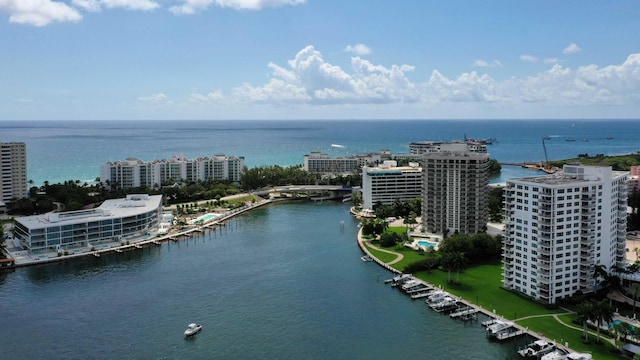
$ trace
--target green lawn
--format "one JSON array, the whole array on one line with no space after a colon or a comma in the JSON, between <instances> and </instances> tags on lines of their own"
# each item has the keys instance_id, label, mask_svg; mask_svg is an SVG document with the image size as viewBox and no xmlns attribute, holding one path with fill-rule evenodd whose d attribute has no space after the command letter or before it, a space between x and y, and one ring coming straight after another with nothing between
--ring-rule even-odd
<instances>
[{"instance_id":1,"label":"green lawn","mask_svg":"<svg viewBox=\"0 0 640 360\"><path fill-rule=\"evenodd\" d=\"M502 269L500 264L486 264L471 267L460 273L458 282L456 272L451 273L451 279L456 283L450 284L448 280L448 273L440 270L427 271L412 274L416 277L436 286L440 286L445 290L470 302L474 303L507 319L512 319L536 316L516 321L521 325L559 343L568 343L570 348L579 352L587 352L592 354L594 359L614 360L623 358L616 351L612 344L606 341L607 337L601 334L602 342L597 344L595 334L589 334L590 344L584 344L581 339L582 331L580 326L572 323L575 314L567 314L565 309L549 309L532 299L506 290L501 287ZM403 254L405 259L391 266L402 271L407 264L422 259L424 254L402 246L385 249ZM373 256L386 263L395 260L397 256L377 250L376 245L370 246L365 244ZM403 231L405 228L390 228L394 231ZM558 315L559 321L554 318L554 314ZM573 329L567 326L575 327L579 329Z\"/></svg>"}]
</instances>

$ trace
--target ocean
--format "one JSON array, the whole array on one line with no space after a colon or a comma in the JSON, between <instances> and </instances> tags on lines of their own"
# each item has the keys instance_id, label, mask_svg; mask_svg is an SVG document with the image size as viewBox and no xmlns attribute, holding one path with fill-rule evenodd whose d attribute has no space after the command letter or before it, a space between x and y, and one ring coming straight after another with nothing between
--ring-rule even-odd
<instances>
[{"instance_id":1,"label":"ocean","mask_svg":"<svg viewBox=\"0 0 640 360\"><path fill-rule=\"evenodd\" d=\"M231 220L226 226L182 242L65 263L19 269L11 273L0 273L0 316L4 330L0 337L1 359L265 359L378 359L401 358L458 359L517 359L516 349L526 344L526 338L502 344L487 340L479 323L463 323L435 313L421 301L413 301L382 282L393 275L374 264L362 262L356 242L357 223L348 213L348 203L300 203L270 205ZM546 142L549 159L563 159L582 153L624 154L638 151L640 145L635 139L640 121L511 121L256 121L0 122L0 142L22 141L27 144L29 177L36 184L69 180L94 181L101 163L134 157L147 161L181 154L190 158L221 153L244 156L249 167L276 164L284 166L302 163L304 154L319 150L333 156L365 153L388 149L395 153L406 152L410 141L497 138L498 142L488 147L492 158L505 162L544 160L541 138L551 136ZM188 323L203 322L204 330L191 341L181 335ZM533 173L518 167L507 167L495 181Z\"/></svg>"},{"instance_id":2,"label":"ocean","mask_svg":"<svg viewBox=\"0 0 640 360\"><path fill-rule=\"evenodd\" d=\"M28 177L37 186L46 181L57 183L72 179L90 183L100 176L100 165L106 162L122 160L132 157L145 161L167 158L180 154L190 158L220 154L244 156L247 167L267 165L289 166L303 163L303 156L313 151L320 151L332 157L369 153L387 149L394 153L407 153L409 142L462 140L466 137L479 139L496 138L498 142L489 146L490 157L502 162L541 161L545 159L541 138L549 136L546 145L548 158L552 160L576 157L580 153L608 155L634 153L640 150L640 120L506 120L342 121L198 121L177 120L169 121L0 121L0 142L21 141L27 144ZM492 181L503 181L508 178L531 175L530 171L506 165L502 175Z\"/></svg>"}]
</instances>

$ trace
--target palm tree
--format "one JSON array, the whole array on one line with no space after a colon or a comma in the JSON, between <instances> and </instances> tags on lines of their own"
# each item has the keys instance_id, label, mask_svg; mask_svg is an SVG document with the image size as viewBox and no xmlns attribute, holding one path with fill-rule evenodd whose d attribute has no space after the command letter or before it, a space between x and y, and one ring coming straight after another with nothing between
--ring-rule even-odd
<instances>
[{"instance_id":1,"label":"palm tree","mask_svg":"<svg viewBox=\"0 0 640 360\"><path fill-rule=\"evenodd\" d=\"M632 294L633 301L633 313L635 314L636 303L637 297L640 293L640 283L634 282L634 283L630 285L627 289L628 292Z\"/></svg>"},{"instance_id":2,"label":"palm tree","mask_svg":"<svg viewBox=\"0 0 640 360\"><path fill-rule=\"evenodd\" d=\"M588 321L593 320L594 310L594 306L593 302L589 301L584 301L579 303L577 307L577 321L583 325L583 331L584 339L585 343L588 342Z\"/></svg>"},{"instance_id":3,"label":"palm tree","mask_svg":"<svg viewBox=\"0 0 640 360\"><path fill-rule=\"evenodd\" d=\"M451 253L452 259L451 258L453 268L456 272L457 277L455 282L459 283L459 275L460 271L465 269L466 263L466 257L464 252L456 252L452 254Z\"/></svg>"},{"instance_id":4,"label":"palm tree","mask_svg":"<svg viewBox=\"0 0 640 360\"><path fill-rule=\"evenodd\" d=\"M608 304L606 299L603 299L594 303L593 316L594 320L596 320L597 330L597 342L600 342L600 327L605 323L610 323L613 319L613 311L610 305Z\"/></svg>"},{"instance_id":5,"label":"palm tree","mask_svg":"<svg viewBox=\"0 0 640 360\"><path fill-rule=\"evenodd\" d=\"M451 283L451 272L453 269L453 257L451 253L443 253L441 259L441 264L448 272L448 283Z\"/></svg>"}]
</instances>

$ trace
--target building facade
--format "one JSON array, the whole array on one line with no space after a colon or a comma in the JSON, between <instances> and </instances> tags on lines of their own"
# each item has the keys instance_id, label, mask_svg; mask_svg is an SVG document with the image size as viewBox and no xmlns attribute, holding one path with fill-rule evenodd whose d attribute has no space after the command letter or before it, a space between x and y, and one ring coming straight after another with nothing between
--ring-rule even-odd
<instances>
[{"instance_id":1,"label":"building facade","mask_svg":"<svg viewBox=\"0 0 640 360\"><path fill-rule=\"evenodd\" d=\"M395 200L406 201L412 200L421 196L422 182L422 169L416 164L404 167L397 167L397 162L392 160L388 160L378 167L362 167L362 191L363 207L366 209L373 209L374 205L379 203L384 204L392 204Z\"/></svg>"},{"instance_id":2,"label":"building facade","mask_svg":"<svg viewBox=\"0 0 640 360\"><path fill-rule=\"evenodd\" d=\"M440 151L423 154L422 224L426 231L441 234L452 234L456 232L468 234L474 234L485 230L488 219L488 188L489 154L469 151L466 143L450 143L441 145Z\"/></svg>"},{"instance_id":3,"label":"building facade","mask_svg":"<svg viewBox=\"0 0 640 360\"><path fill-rule=\"evenodd\" d=\"M382 152L332 158L326 154L319 152L312 152L304 156L304 162L303 169L312 173L324 175L335 174L347 174L358 173L365 166L374 166L379 164L386 160L389 160L391 155L389 150L382 150Z\"/></svg>"},{"instance_id":4,"label":"building facade","mask_svg":"<svg viewBox=\"0 0 640 360\"><path fill-rule=\"evenodd\" d=\"M162 213L162 195L129 195L123 199L107 200L100 206L94 209L20 217L16 218L16 223L14 229L14 236L30 254L40 254L50 252L59 252L81 248L86 249L102 243L128 241L143 236L151 236L157 233Z\"/></svg>"},{"instance_id":5,"label":"building facade","mask_svg":"<svg viewBox=\"0 0 640 360\"><path fill-rule=\"evenodd\" d=\"M409 153L418 155L437 152L446 151L454 144L463 144L461 145L453 145L455 146L466 149L466 151L472 152L483 153L487 153L487 147L486 143L481 142L477 141L469 141L461 142L459 141L447 142L421 141L419 142L413 142L409 144Z\"/></svg>"},{"instance_id":6,"label":"building facade","mask_svg":"<svg viewBox=\"0 0 640 360\"><path fill-rule=\"evenodd\" d=\"M27 197L28 192L26 150L26 144L21 142L0 143L0 201L7 203L19 199Z\"/></svg>"},{"instance_id":7,"label":"building facade","mask_svg":"<svg viewBox=\"0 0 640 360\"><path fill-rule=\"evenodd\" d=\"M505 231L503 243L503 283L506 288L516 290L543 302L552 304L579 291L584 293L594 291L596 284L594 272L596 266L604 266L608 272L616 266L625 266L627 191L627 172L613 172L610 167L599 167L575 165L565 165L562 172L545 176L509 180L504 191L505 217Z\"/></svg>"},{"instance_id":8,"label":"building facade","mask_svg":"<svg viewBox=\"0 0 640 360\"><path fill-rule=\"evenodd\" d=\"M228 156L221 154L217 154L212 157L197 158L193 160L177 155L170 159L157 160L146 162L134 158L130 158L124 161L109 162L101 165L101 180L106 187L112 189L119 188L124 189L141 187L160 188L165 184L169 183L173 184L182 181L193 182L209 180L227 180L233 182L240 182L240 177L244 168L244 157Z\"/></svg>"}]
</instances>

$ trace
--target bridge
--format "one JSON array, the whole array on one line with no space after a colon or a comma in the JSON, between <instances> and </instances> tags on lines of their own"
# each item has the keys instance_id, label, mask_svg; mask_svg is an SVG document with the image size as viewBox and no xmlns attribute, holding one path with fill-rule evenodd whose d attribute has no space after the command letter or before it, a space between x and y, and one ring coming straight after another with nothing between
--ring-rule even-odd
<instances>
[{"instance_id":1,"label":"bridge","mask_svg":"<svg viewBox=\"0 0 640 360\"><path fill-rule=\"evenodd\" d=\"M252 192L261 196L270 196L270 194L279 194L283 197L293 197L297 198L303 195L311 199L316 200L343 199L351 194L352 188L335 185L289 185L285 186L281 186L264 188Z\"/></svg>"}]
</instances>

